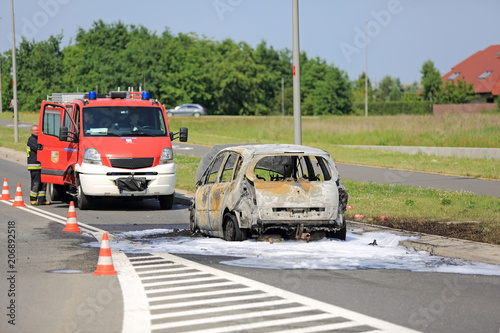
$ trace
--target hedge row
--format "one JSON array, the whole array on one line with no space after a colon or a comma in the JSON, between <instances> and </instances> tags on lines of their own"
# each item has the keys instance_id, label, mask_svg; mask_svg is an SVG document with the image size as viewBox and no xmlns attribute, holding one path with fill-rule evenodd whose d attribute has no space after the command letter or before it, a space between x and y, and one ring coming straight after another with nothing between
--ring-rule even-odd
<instances>
[{"instance_id":1,"label":"hedge row","mask_svg":"<svg viewBox=\"0 0 500 333\"><path fill-rule=\"evenodd\" d=\"M433 104L430 102L397 102L394 101L390 102L368 102L368 115L392 115L403 114L418 115L433 114ZM365 103L353 103L354 114L364 114L365 110Z\"/></svg>"}]
</instances>

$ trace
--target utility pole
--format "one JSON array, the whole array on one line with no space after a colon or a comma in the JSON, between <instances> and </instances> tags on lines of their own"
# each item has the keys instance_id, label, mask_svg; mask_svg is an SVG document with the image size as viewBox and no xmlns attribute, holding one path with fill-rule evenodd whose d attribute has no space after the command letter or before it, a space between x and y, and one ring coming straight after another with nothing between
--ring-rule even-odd
<instances>
[{"instance_id":1,"label":"utility pole","mask_svg":"<svg viewBox=\"0 0 500 333\"><path fill-rule=\"evenodd\" d=\"M292 0L293 37L293 97L294 119L294 144L300 145L302 144L301 121L301 107L300 94L301 90L300 85L300 56L299 33L299 21L298 4L298 0Z\"/></svg>"},{"instance_id":2,"label":"utility pole","mask_svg":"<svg viewBox=\"0 0 500 333\"><path fill-rule=\"evenodd\" d=\"M0 54L0 114L4 113L3 112L2 101L2 79L1 81L2 71L3 59ZM1 16L0 19L2 19Z\"/></svg>"},{"instance_id":3,"label":"utility pole","mask_svg":"<svg viewBox=\"0 0 500 333\"><path fill-rule=\"evenodd\" d=\"M18 107L17 84L17 77L16 58L15 35L14 11L13 0L11 0L11 9L12 31L12 60L13 82L13 97L14 119L14 137L15 143L19 143L18 122Z\"/></svg>"},{"instance_id":4,"label":"utility pole","mask_svg":"<svg viewBox=\"0 0 500 333\"><path fill-rule=\"evenodd\" d=\"M282 76L281 81L281 86L282 94L281 92L282 102L282 116L284 116L284 79Z\"/></svg>"},{"instance_id":5,"label":"utility pole","mask_svg":"<svg viewBox=\"0 0 500 333\"><path fill-rule=\"evenodd\" d=\"M2 71L3 59L0 55L0 114L4 113L3 112L2 101L2 79L1 81Z\"/></svg>"},{"instance_id":6,"label":"utility pole","mask_svg":"<svg viewBox=\"0 0 500 333\"><path fill-rule=\"evenodd\" d=\"M367 54L367 50L368 42L367 44L368 38L367 29L368 21L366 21L365 24L365 117L368 117L368 67Z\"/></svg>"}]
</instances>

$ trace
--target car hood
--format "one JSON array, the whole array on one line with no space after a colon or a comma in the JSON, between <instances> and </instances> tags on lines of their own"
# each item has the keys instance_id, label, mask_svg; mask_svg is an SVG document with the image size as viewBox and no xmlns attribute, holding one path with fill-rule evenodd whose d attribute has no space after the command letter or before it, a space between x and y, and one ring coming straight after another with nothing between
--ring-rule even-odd
<instances>
[{"instance_id":1,"label":"car hood","mask_svg":"<svg viewBox=\"0 0 500 333\"><path fill-rule=\"evenodd\" d=\"M257 180L254 182L257 205L260 207L287 208L298 207L302 208L313 207L330 207L338 205L338 191L335 182L284 181L263 181Z\"/></svg>"}]
</instances>

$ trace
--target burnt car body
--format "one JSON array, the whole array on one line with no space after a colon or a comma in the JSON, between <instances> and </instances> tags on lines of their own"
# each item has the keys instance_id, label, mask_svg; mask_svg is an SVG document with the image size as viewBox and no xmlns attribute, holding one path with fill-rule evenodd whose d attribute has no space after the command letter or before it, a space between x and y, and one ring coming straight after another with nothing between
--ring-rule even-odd
<instances>
[{"instance_id":1,"label":"burnt car body","mask_svg":"<svg viewBox=\"0 0 500 333\"><path fill-rule=\"evenodd\" d=\"M345 240L346 226L344 215L348 199L348 195L332 159L328 153L322 150L298 145L272 144L234 144L214 146L201 160L195 177L197 188L191 207L190 222L190 229L194 232L198 230L203 234L223 238L230 241L270 234L278 234L287 238L299 238L304 234L318 234L322 237L334 237Z\"/></svg>"}]
</instances>

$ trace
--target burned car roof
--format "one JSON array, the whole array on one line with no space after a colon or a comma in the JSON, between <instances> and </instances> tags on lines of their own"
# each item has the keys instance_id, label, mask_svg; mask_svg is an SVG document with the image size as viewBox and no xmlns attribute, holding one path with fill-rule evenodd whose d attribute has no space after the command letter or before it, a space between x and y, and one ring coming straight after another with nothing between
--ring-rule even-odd
<instances>
[{"instance_id":1,"label":"burned car roof","mask_svg":"<svg viewBox=\"0 0 500 333\"><path fill-rule=\"evenodd\" d=\"M218 153L224 150L232 150L240 153L247 158L251 156L258 155L285 154L299 154L319 156L329 157L331 160L329 153L323 150L306 146L287 144L268 144L246 143L237 143L235 144L229 144L217 145L204 155L199 164L195 176L195 182L199 181L207 168ZM337 172L334 164L335 174Z\"/></svg>"}]
</instances>

